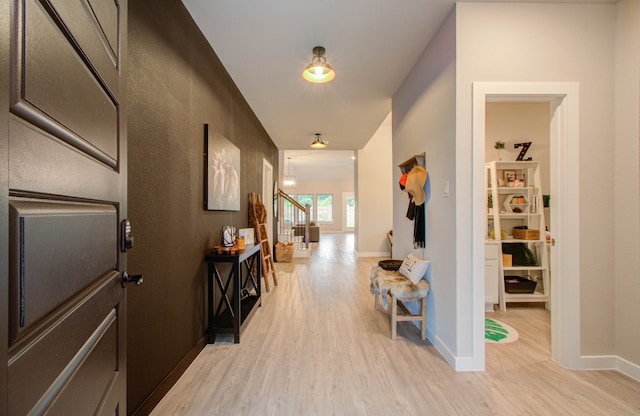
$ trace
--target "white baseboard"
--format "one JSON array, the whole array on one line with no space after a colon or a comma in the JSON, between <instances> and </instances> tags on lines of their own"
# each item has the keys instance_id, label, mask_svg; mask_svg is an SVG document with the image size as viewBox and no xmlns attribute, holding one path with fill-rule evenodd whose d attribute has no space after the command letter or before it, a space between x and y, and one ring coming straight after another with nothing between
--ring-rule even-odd
<instances>
[{"instance_id":1,"label":"white baseboard","mask_svg":"<svg viewBox=\"0 0 640 416\"><path fill-rule=\"evenodd\" d=\"M600 356L580 356L580 370L616 370L636 380L640 381L640 365L631 362L618 356L612 355L604 355Z\"/></svg>"},{"instance_id":2,"label":"white baseboard","mask_svg":"<svg viewBox=\"0 0 640 416\"><path fill-rule=\"evenodd\" d=\"M604 355L600 356L582 356L580 359L580 367L576 370L615 370L635 380L640 381L640 365L631 362L618 356L610 355ZM483 371L485 370L477 360L470 357L456 357L443 342L430 331L428 329L427 334L427 338L436 348L443 357L451 366L456 371Z\"/></svg>"},{"instance_id":3,"label":"white baseboard","mask_svg":"<svg viewBox=\"0 0 640 416\"><path fill-rule=\"evenodd\" d=\"M449 349L446 344L445 344L431 331L427 328L427 339L435 346L437 350L442 356L449 364L452 368L456 369L456 358L454 354Z\"/></svg>"},{"instance_id":4,"label":"white baseboard","mask_svg":"<svg viewBox=\"0 0 640 416\"><path fill-rule=\"evenodd\" d=\"M610 355L602 355L598 356L581 356L579 360L579 367L576 369L583 370L602 370L615 369L616 356Z\"/></svg>"},{"instance_id":5,"label":"white baseboard","mask_svg":"<svg viewBox=\"0 0 640 416\"><path fill-rule=\"evenodd\" d=\"M640 365L631 362L627 360L617 356L617 364L616 369L626 375L640 382Z\"/></svg>"},{"instance_id":6,"label":"white baseboard","mask_svg":"<svg viewBox=\"0 0 640 416\"><path fill-rule=\"evenodd\" d=\"M454 368L455 370L460 372L467 371L471 372L472 371L485 371L484 363L479 360L472 357L457 357Z\"/></svg>"},{"instance_id":7,"label":"white baseboard","mask_svg":"<svg viewBox=\"0 0 640 416\"><path fill-rule=\"evenodd\" d=\"M464 357L455 357L448 347L427 328L427 339L435 346L438 351L453 368L457 371L484 371L484 363L478 363L475 359ZM420 301L415 302L403 302L404 306L413 314L420 314ZM420 323L414 321L413 324L419 331L420 327Z\"/></svg>"},{"instance_id":8,"label":"white baseboard","mask_svg":"<svg viewBox=\"0 0 640 416\"><path fill-rule=\"evenodd\" d=\"M618 356L612 355L603 355L599 356L584 356L580 357L578 371L583 370L615 370L635 380L640 381L640 365L636 364ZM485 370L479 360L468 357L457 357L433 332L427 329L427 338L436 348L441 355L451 366L456 371L483 371Z\"/></svg>"}]
</instances>

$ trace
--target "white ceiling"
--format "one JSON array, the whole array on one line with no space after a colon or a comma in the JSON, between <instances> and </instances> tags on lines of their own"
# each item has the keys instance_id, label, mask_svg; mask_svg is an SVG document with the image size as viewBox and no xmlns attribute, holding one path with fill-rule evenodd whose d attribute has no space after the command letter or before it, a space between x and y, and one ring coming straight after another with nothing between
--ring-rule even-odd
<instances>
[{"instance_id":1,"label":"white ceiling","mask_svg":"<svg viewBox=\"0 0 640 416\"><path fill-rule=\"evenodd\" d=\"M260 121L279 149L307 149L318 131L334 150L359 149L365 145L391 110L391 98L445 17L452 9L455 0L325 0L321 2L298 0L182 0L185 5ZM325 46L327 60L337 73L332 83L312 84L301 78L302 71L311 62L313 46Z\"/></svg>"},{"instance_id":2,"label":"white ceiling","mask_svg":"<svg viewBox=\"0 0 640 416\"><path fill-rule=\"evenodd\" d=\"M354 169L355 165L355 152L350 150L288 150L284 152L282 168L283 175L290 175L295 176L298 182L349 182L353 183L355 173Z\"/></svg>"},{"instance_id":3,"label":"white ceiling","mask_svg":"<svg viewBox=\"0 0 640 416\"><path fill-rule=\"evenodd\" d=\"M278 148L282 150L308 150L316 132L330 143L326 150L315 150L312 159L331 150L345 150L362 149L391 111L391 98L455 4L457 0L326 0L319 2L299 0L181 0L209 42L252 109ZM337 73L335 80L326 84L312 84L302 79L301 72L311 62L313 46L325 46L327 60ZM569 2L612 3L617 0L540 0L544 2ZM307 156L293 156L297 159L306 160ZM503 0L508 1L533 1L529 0Z\"/></svg>"}]
</instances>

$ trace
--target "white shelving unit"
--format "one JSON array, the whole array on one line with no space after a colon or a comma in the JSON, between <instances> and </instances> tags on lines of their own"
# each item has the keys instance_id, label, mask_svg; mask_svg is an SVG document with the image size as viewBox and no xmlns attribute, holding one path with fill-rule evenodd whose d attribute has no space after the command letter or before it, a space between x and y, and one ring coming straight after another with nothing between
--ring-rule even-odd
<instances>
[{"instance_id":1,"label":"white shelving unit","mask_svg":"<svg viewBox=\"0 0 640 416\"><path fill-rule=\"evenodd\" d=\"M487 232L487 242L497 242L505 252L505 244L522 243L535 256L535 265L525 265L514 263L510 266L504 264L503 256L498 256L498 276L485 276L485 279L498 279L498 300L499 308L504 311L508 302L544 302L548 304L550 300L550 280L548 253L546 242L545 223L541 185L540 163L535 161L494 161L486 163L487 203L491 197L493 208L486 204ZM534 293L506 293L505 276L529 277L537 282ZM528 239L514 237L514 227L526 227L526 230L515 231ZM532 230L539 230L535 239L531 239ZM487 300L493 296L486 296Z\"/></svg>"}]
</instances>

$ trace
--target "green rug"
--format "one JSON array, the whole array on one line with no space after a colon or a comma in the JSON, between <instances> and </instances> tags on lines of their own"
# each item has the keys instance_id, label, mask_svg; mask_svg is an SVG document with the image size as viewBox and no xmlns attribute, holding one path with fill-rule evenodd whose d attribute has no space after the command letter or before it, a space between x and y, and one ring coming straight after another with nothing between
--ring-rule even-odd
<instances>
[{"instance_id":1,"label":"green rug","mask_svg":"<svg viewBox=\"0 0 640 416\"><path fill-rule=\"evenodd\" d=\"M503 344L512 342L516 341L519 337L518 332L514 328L509 325L505 323L488 318L485 318L485 342L490 343L496 343Z\"/></svg>"}]
</instances>

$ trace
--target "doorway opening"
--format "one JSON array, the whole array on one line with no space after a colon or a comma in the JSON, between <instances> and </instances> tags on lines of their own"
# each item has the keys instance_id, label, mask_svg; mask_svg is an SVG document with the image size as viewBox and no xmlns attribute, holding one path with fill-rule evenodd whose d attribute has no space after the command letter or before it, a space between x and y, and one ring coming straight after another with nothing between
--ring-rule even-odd
<instances>
[{"instance_id":1,"label":"doorway opening","mask_svg":"<svg viewBox=\"0 0 640 416\"><path fill-rule=\"evenodd\" d=\"M290 197L303 205L308 204L310 208L309 216L313 226L318 226L320 234L327 233L346 233L353 232L358 220L353 217L356 213L345 208L346 203L354 206L353 196L348 200L348 195L353 195L355 191L355 171L354 150L280 150L280 161L286 161L286 165L282 163L279 174L282 178L286 176L295 179L292 184L283 189ZM287 217L285 212L285 216L279 217L279 228L286 230L297 224L305 222L302 218L295 218Z\"/></svg>"},{"instance_id":2,"label":"doorway opening","mask_svg":"<svg viewBox=\"0 0 640 416\"><path fill-rule=\"evenodd\" d=\"M347 232L353 232L355 228L356 224L356 217L355 196L354 192L343 192L342 196L343 206L343 222L344 220L343 229Z\"/></svg>"},{"instance_id":3,"label":"doorway opening","mask_svg":"<svg viewBox=\"0 0 640 416\"><path fill-rule=\"evenodd\" d=\"M474 288L484 288L484 260L486 183L484 179L484 169L486 137L486 114L487 102L543 102L550 104L549 167L549 192L553 200L549 214L554 222L554 237L556 244L551 248L550 265L554 276L551 280L551 355L552 359L570 368L578 368L580 356L579 252L579 212L578 97L578 83L474 83L473 88L473 199L474 203L473 216L473 269L481 271L474 276ZM476 358L484 365L484 290L475 290L473 297L474 352Z\"/></svg>"},{"instance_id":4,"label":"doorway opening","mask_svg":"<svg viewBox=\"0 0 640 416\"><path fill-rule=\"evenodd\" d=\"M267 238L272 245L274 241L272 218L274 217L274 196L277 191L274 186L274 172L273 167L267 160L263 158L263 169L262 176L263 180L262 187L262 200L267 210Z\"/></svg>"},{"instance_id":5,"label":"doorway opening","mask_svg":"<svg viewBox=\"0 0 640 416\"><path fill-rule=\"evenodd\" d=\"M550 240L546 241L546 232L552 235L549 202L550 189L549 182L551 103L547 101L522 102L487 101L485 105L485 158L487 178L487 210L485 234L485 304L487 333L485 337L489 343L512 342L520 337L534 341L533 350L529 351L523 343L514 344L520 354L536 353L548 359L550 355L550 277L554 273L549 268ZM501 349L486 345L486 368L500 364Z\"/></svg>"}]
</instances>

